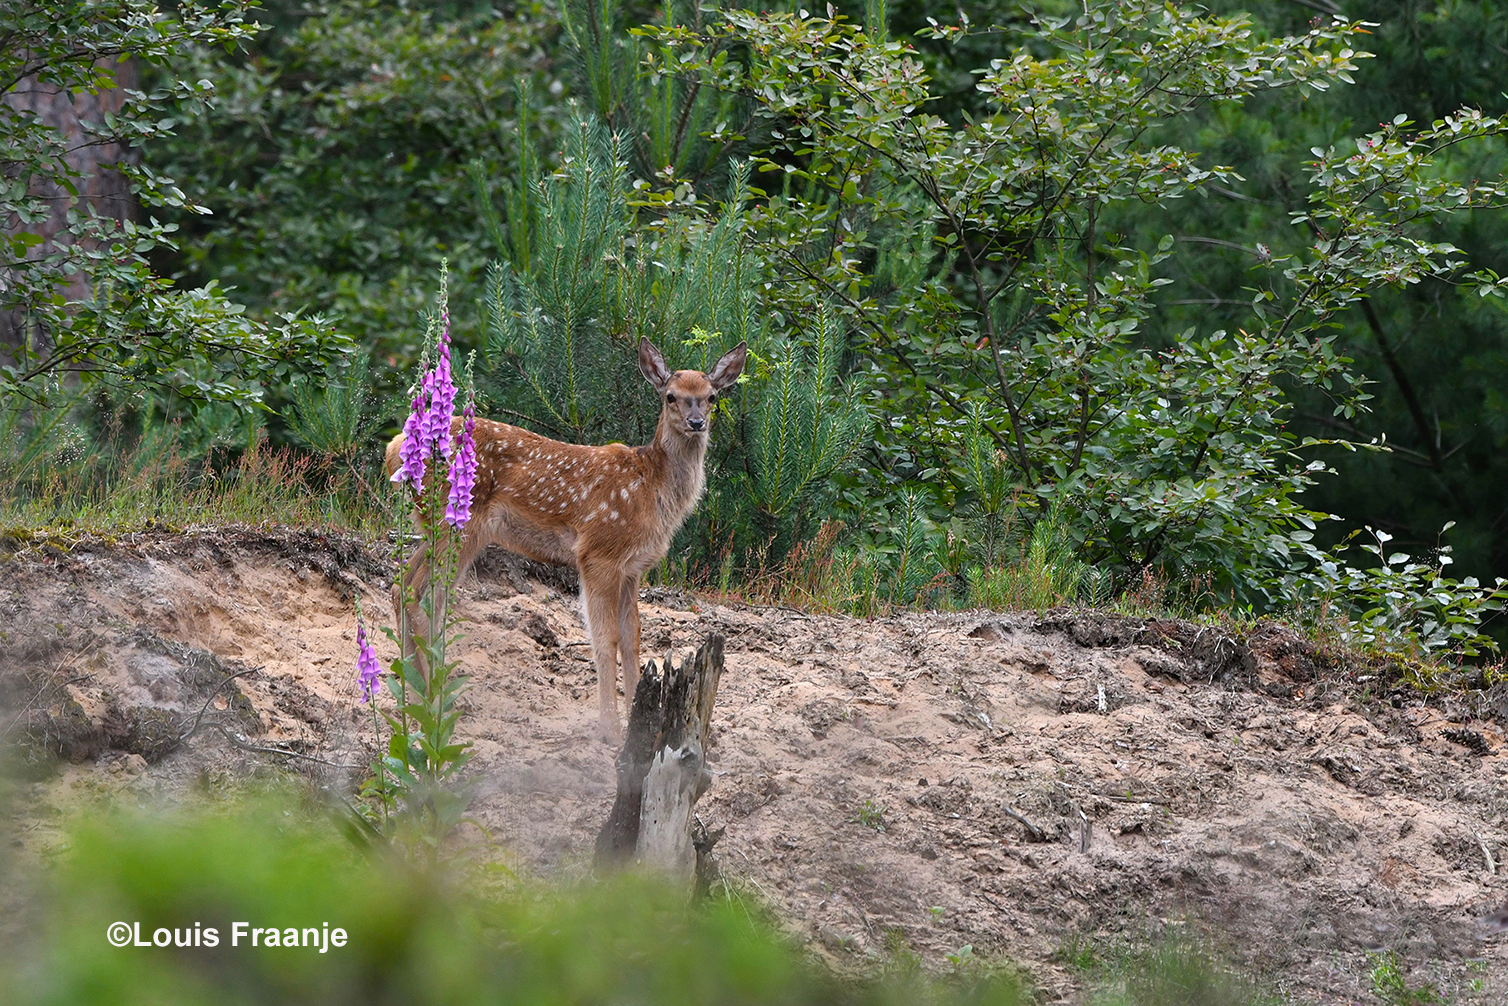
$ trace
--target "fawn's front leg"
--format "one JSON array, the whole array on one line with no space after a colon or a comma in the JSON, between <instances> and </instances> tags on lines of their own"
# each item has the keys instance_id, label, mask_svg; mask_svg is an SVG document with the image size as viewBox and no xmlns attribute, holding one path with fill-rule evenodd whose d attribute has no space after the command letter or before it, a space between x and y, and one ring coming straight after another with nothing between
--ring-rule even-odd
<instances>
[{"instance_id":1,"label":"fawn's front leg","mask_svg":"<svg viewBox=\"0 0 1508 1006\"><path fill-rule=\"evenodd\" d=\"M618 650L620 638L621 573L610 565L582 563L580 570L583 610L598 677L599 728L604 739L616 743L620 735L616 703Z\"/></svg>"}]
</instances>

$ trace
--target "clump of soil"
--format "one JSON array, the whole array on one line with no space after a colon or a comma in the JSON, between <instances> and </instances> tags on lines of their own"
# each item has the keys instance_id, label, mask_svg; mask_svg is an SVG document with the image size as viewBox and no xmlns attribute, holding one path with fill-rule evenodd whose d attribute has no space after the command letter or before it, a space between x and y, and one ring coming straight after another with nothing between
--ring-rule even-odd
<instances>
[{"instance_id":1,"label":"clump of soil","mask_svg":"<svg viewBox=\"0 0 1508 1006\"><path fill-rule=\"evenodd\" d=\"M1464 1002L1508 1002L1508 939L1477 922L1508 900L1508 756L1493 702L1429 704L1409 693L1379 691L1365 669L1348 668L1283 628L1264 624L1242 640L1190 623L1089 613L903 615L872 621L697 601L667 591L644 592L643 652L692 647L712 630L727 636L726 665L710 742L715 784L699 806L728 880L756 891L821 952L857 963L899 937L933 963L965 944L1022 961L1048 993L1073 1002L1083 990L1054 957L1066 938L1139 938L1168 924L1203 926L1243 965L1278 975L1300 1001L1365 1000L1370 951L1392 949L1425 980ZM351 543L321 535L218 530L11 556L0 564L0 727L21 749L38 815L74 792L163 791L243 777L272 761L320 773L327 784L350 785L376 750L370 712L355 701L354 598L372 615L386 615L389 566ZM517 867L559 876L584 873L614 795L613 749L593 739L595 675L569 577L495 553L462 591L462 666L471 677L462 732L475 746L476 814ZM52 759L78 766L43 777Z\"/></svg>"}]
</instances>

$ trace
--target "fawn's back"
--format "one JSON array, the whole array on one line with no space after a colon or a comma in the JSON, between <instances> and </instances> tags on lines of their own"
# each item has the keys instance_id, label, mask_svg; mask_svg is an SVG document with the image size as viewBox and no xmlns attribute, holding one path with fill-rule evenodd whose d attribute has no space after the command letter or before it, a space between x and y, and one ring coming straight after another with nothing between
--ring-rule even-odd
<instances>
[{"instance_id":1,"label":"fawn's back","mask_svg":"<svg viewBox=\"0 0 1508 1006\"><path fill-rule=\"evenodd\" d=\"M634 448L619 444L599 446L565 444L506 423L477 419L474 432L477 461L472 514L466 537L477 536L479 545L495 543L536 560L574 566L585 554L630 573L640 573L663 557L674 532L701 494L704 475L700 450L654 450L655 446ZM401 434L387 446L386 466L389 474L397 470Z\"/></svg>"}]
</instances>

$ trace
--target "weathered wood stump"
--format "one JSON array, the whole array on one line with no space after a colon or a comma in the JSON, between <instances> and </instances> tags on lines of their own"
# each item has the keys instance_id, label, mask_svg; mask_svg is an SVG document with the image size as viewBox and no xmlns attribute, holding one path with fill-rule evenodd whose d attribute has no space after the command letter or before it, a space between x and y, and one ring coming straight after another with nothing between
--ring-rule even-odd
<instances>
[{"instance_id":1,"label":"weathered wood stump","mask_svg":"<svg viewBox=\"0 0 1508 1006\"><path fill-rule=\"evenodd\" d=\"M685 884L701 874L699 858L710 851L711 841L694 842L694 805L712 784L705 756L710 722L724 660L724 636L711 633L693 656L676 667L669 654L660 668L652 660L646 664L633 698L625 739L616 760L617 792L614 806L596 841L596 867L601 871L637 863Z\"/></svg>"}]
</instances>

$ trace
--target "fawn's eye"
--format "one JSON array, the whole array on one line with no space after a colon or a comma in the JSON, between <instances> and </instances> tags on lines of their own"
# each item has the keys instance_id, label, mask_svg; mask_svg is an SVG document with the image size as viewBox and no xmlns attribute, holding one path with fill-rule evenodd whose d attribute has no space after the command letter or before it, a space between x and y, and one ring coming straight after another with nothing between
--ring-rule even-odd
<instances>
[{"instance_id":1,"label":"fawn's eye","mask_svg":"<svg viewBox=\"0 0 1508 1006\"><path fill-rule=\"evenodd\" d=\"M714 393L709 395L707 400L709 405L716 404L718 396Z\"/></svg>"},{"instance_id":2,"label":"fawn's eye","mask_svg":"<svg viewBox=\"0 0 1508 1006\"><path fill-rule=\"evenodd\" d=\"M674 394L667 394L666 399L667 403L672 403L676 400Z\"/></svg>"}]
</instances>

